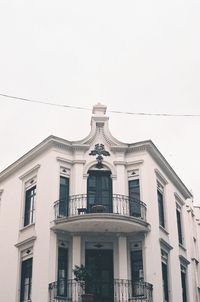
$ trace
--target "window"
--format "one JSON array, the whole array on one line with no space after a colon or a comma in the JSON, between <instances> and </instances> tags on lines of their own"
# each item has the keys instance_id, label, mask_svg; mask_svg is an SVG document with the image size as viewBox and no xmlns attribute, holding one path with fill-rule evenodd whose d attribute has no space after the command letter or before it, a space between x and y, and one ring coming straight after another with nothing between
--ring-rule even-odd
<instances>
[{"instance_id":1,"label":"window","mask_svg":"<svg viewBox=\"0 0 200 302\"><path fill-rule=\"evenodd\" d=\"M143 263L142 250L134 250L136 251L131 251L131 272L132 280L133 282L142 281L143 277Z\"/></svg>"},{"instance_id":2,"label":"window","mask_svg":"<svg viewBox=\"0 0 200 302\"><path fill-rule=\"evenodd\" d=\"M60 176L60 182L59 199L59 216L64 216L64 217L68 215L68 211L69 195L69 178L64 176Z\"/></svg>"},{"instance_id":3,"label":"window","mask_svg":"<svg viewBox=\"0 0 200 302\"><path fill-rule=\"evenodd\" d=\"M187 294L186 279L186 267L184 267L181 263L180 267L181 271L181 277L182 293L182 302L187 302Z\"/></svg>"},{"instance_id":4,"label":"window","mask_svg":"<svg viewBox=\"0 0 200 302\"><path fill-rule=\"evenodd\" d=\"M141 284L142 281L144 281L143 274L143 263L142 246L141 242L136 242L138 243L134 243L133 248L132 246L133 250L131 250L131 270L132 288L132 295L135 297L144 296L145 292L144 293L144 288Z\"/></svg>"},{"instance_id":5,"label":"window","mask_svg":"<svg viewBox=\"0 0 200 302\"><path fill-rule=\"evenodd\" d=\"M140 184L139 179L133 179L128 181L129 192L130 206L130 215L136 217L141 217L141 213L140 198Z\"/></svg>"},{"instance_id":6,"label":"window","mask_svg":"<svg viewBox=\"0 0 200 302\"><path fill-rule=\"evenodd\" d=\"M182 226L181 219L182 221L181 216L181 209L179 205L177 205L176 208L177 226L178 234L179 243L182 244L183 244L183 239L182 230Z\"/></svg>"},{"instance_id":7,"label":"window","mask_svg":"<svg viewBox=\"0 0 200 302\"><path fill-rule=\"evenodd\" d=\"M107 213L112 212L112 185L111 172L109 171L100 171L90 170L88 179L87 184L87 196L88 208L89 212L96 212L98 211L96 206L101 206L101 211L105 212Z\"/></svg>"},{"instance_id":8,"label":"window","mask_svg":"<svg viewBox=\"0 0 200 302\"><path fill-rule=\"evenodd\" d=\"M66 297L67 295L67 279L68 261L68 249L65 247L63 247L59 246L58 251L58 277L57 294L58 296L62 296ZM62 241L61 244L62 246ZM64 243L63 245L65 245Z\"/></svg>"},{"instance_id":9,"label":"window","mask_svg":"<svg viewBox=\"0 0 200 302\"><path fill-rule=\"evenodd\" d=\"M158 182L157 189L157 193L158 203L159 217L159 221L160 227L161 225L164 229L165 227L164 210L164 190L163 186L159 183Z\"/></svg>"},{"instance_id":10,"label":"window","mask_svg":"<svg viewBox=\"0 0 200 302\"><path fill-rule=\"evenodd\" d=\"M32 283L32 258L29 258L29 259L22 261L21 266L21 281L20 298L20 302L26 302L31 301Z\"/></svg>"},{"instance_id":11,"label":"window","mask_svg":"<svg viewBox=\"0 0 200 302\"><path fill-rule=\"evenodd\" d=\"M25 195L25 204L24 221L24 226L26 226L34 222L34 217L35 205L36 189L36 185L34 185L34 186L26 190Z\"/></svg>"},{"instance_id":12,"label":"window","mask_svg":"<svg viewBox=\"0 0 200 302\"><path fill-rule=\"evenodd\" d=\"M161 258L162 272L162 276L163 292L163 296L164 300L162 301L167 302L169 301L169 295L168 291L169 293L168 282L168 255L165 251L161 249Z\"/></svg>"}]
</instances>

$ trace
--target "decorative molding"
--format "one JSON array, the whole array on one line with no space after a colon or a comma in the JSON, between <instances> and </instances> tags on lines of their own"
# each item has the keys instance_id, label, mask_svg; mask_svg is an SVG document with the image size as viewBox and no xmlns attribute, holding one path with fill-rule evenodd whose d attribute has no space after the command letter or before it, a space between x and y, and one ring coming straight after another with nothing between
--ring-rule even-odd
<instances>
[{"instance_id":1,"label":"decorative molding","mask_svg":"<svg viewBox=\"0 0 200 302\"><path fill-rule=\"evenodd\" d=\"M132 178L133 179L137 178L138 180L139 176L139 169L132 169L127 171L128 177L128 179Z\"/></svg>"},{"instance_id":2,"label":"decorative molding","mask_svg":"<svg viewBox=\"0 0 200 302\"><path fill-rule=\"evenodd\" d=\"M183 196L185 199L194 197L192 195L192 194L187 188L170 165L164 157L153 143L154 142L150 141L148 143L147 150L149 153L158 164L163 170L168 177L179 191Z\"/></svg>"},{"instance_id":3,"label":"decorative molding","mask_svg":"<svg viewBox=\"0 0 200 302\"><path fill-rule=\"evenodd\" d=\"M32 174L36 173L38 169L39 169L41 165L39 164L36 165L32 168L24 173L20 176L19 177L20 180L25 180L23 179L27 178Z\"/></svg>"},{"instance_id":4,"label":"decorative molding","mask_svg":"<svg viewBox=\"0 0 200 302\"><path fill-rule=\"evenodd\" d=\"M64 239L60 238L58 238L58 245L59 247L68 248L69 246L68 241Z\"/></svg>"},{"instance_id":5,"label":"decorative molding","mask_svg":"<svg viewBox=\"0 0 200 302\"><path fill-rule=\"evenodd\" d=\"M126 162L126 165L127 167L132 166L136 166L140 165L144 163L144 160L136 160L138 161L134 161Z\"/></svg>"},{"instance_id":6,"label":"decorative molding","mask_svg":"<svg viewBox=\"0 0 200 302\"><path fill-rule=\"evenodd\" d=\"M127 146L116 146L118 145L114 146L112 145L110 148L111 151L115 152L126 153L127 149Z\"/></svg>"},{"instance_id":7,"label":"decorative molding","mask_svg":"<svg viewBox=\"0 0 200 302\"><path fill-rule=\"evenodd\" d=\"M185 203L179 195L175 192L174 194L176 201L179 205L179 206L183 206Z\"/></svg>"},{"instance_id":8,"label":"decorative molding","mask_svg":"<svg viewBox=\"0 0 200 302\"><path fill-rule=\"evenodd\" d=\"M113 164L116 165L121 165L126 166L126 161L113 161Z\"/></svg>"},{"instance_id":9,"label":"decorative molding","mask_svg":"<svg viewBox=\"0 0 200 302\"><path fill-rule=\"evenodd\" d=\"M160 238L159 240L160 240L161 249L162 249L168 253L169 251L173 249L173 248L169 243L164 240L165 239Z\"/></svg>"},{"instance_id":10,"label":"decorative molding","mask_svg":"<svg viewBox=\"0 0 200 302\"><path fill-rule=\"evenodd\" d=\"M180 255L179 254L179 258L182 265L186 267L190 264L190 260L189 262L184 256Z\"/></svg>"},{"instance_id":11,"label":"decorative molding","mask_svg":"<svg viewBox=\"0 0 200 302\"><path fill-rule=\"evenodd\" d=\"M70 177L71 170L68 168L61 166L60 167L60 176Z\"/></svg>"},{"instance_id":12,"label":"decorative molding","mask_svg":"<svg viewBox=\"0 0 200 302\"><path fill-rule=\"evenodd\" d=\"M64 158L60 157L56 157L57 161L62 162L60 163L65 163L66 165L66 163L71 165L78 164L85 164L86 162L86 160L71 160Z\"/></svg>"},{"instance_id":13,"label":"decorative molding","mask_svg":"<svg viewBox=\"0 0 200 302\"><path fill-rule=\"evenodd\" d=\"M72 147L72 151L84 151L89 150L90 146L90 145L73 144Z\"/></svg>"},{"instance_id":14,"label":"decorative molding","mask_svg":"<svg viewBox=\"0 0 200 302\"><path fill-rule=\"evenodd\" d=\"M83 166L86 162L86 160L73 160L72 164L74 165L75 164L83 164Z\"/></svg>"},{"instance_id":15,"label":"decorative molding","mask_svg":"<svg viewBox=\"0 0 200 302\"><path fill-rule=\"evenodd\" d=\"M66 164L72 164L73 162L74 161L64 158L60 157L56 157L56 160L62 163L66 163L64 164L68 163Z\"/></svg>"},{"instance_id":16,"label":"decorative molding","mask_svg":"<svg viewBox=\"0 0 200 302\"><path fill-rule=\"evenodd\" d=\"M103 137L108 143L111 147L110 150L116 152L133 153L138 152L147 151L150 155L160 167L168 178L175 186L180 193L185 199L194 197L191 192L190 192L178 176L170 165L151 140L143 141L132 144L126 144L119 141L112 136L108 128L107 122L108 118L104 116L92 116L92 126L91 130L89 134L85 139L78 141L73 142L65 140L61 138L53 136L49 136L39 144L8 167L0 173L0 181L2 181L15 172L19 170L27 164L30 164L31 161L35 159L41 154L46 151L55 146L62 149L74 151L77 150L89 150L91 142L95 139L97 132L97 128L96 122L100 123L105 122L103 128L98 128L98 129L102 129Z\"/></svg>"},{"instance_id":17,"label":"decorative molding","mask_svg":"<svg viewBox=\"0 0 200 302\"><path fill-rule=\"evenodd\" d=\"M106 161L104 161L103 164L103 166L107 168L107 169L111 171L112 175L111 173L111 177L116 178L117 176L117 174L115 166L114 166L110 163ZM96 161L94 160L92 161L87 163L84 167L83 173L83 177L86 178L88 175L88 170L89 170L93 167L95 167L96 163Z\"/></svg>"},{"instance_id":18,"label":"decorative molding","mask_svg":"<svg viewBox=\"0 0 200 302\"><path fill-rule=\"evenodd\" d=\"M154 169L157 179L161 182L164 186L168 184L168 182L164 176L162 175L158 169Z\"/></svg>"},{"instance_id":19,"label":"decorative molding","mask_svg":"<svg viewBox=\"0 0 200 302\"><path fill-rule=\"evenodd\" d=\"M15 247L20 248L20 249L24 246L26 245L33 244L33 243L36 239L38 237L34 236L31 236L31 237L22 241L17 243L16 245L15 243ZM26 246L25 248L27 248Z\"/></svg>"}]
</instances>

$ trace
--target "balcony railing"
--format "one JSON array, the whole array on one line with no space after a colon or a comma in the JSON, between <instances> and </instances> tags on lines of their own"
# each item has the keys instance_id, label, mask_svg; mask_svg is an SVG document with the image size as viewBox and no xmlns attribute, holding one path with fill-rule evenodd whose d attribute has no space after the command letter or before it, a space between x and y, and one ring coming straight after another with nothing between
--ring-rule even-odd
<instances>
[{"instance_id":1,"label":"balcony railing","mask_svg":"<svg viewBox=\"0 0 200 302\"><path fill-rule=\"evenodd\" d=\"M112 198L110 202L106 202L106 200L102 200L101 204L89 202L89 197L85 194L81 194L79 195L74 195L70 196L68 200L59 200L54 203L55 215L56 219L74 216L85 214L98 213L112 213L127 216L131 216L137 218L141 220L146 221L146 205L141 201L137 199L127 196L119 194L113 194Z\"/></svg>"},{"instance_id":2,"label":"balcony railing","mask_svg":"<svg viewBox=\"0 0 200 302\"><path fill-rule=\"evenodd\" d=\"M153 302L152 292L153 290L153 286L146 282L133 282L129 280L120 279L116 279L105 287L112 289L111 292L110 301L119 302ZM65 283L54 282L49 284L49 302L81 302L81 295L83 294L83 290L79 283L73 280L69 280ZM95 290L93 293L95 298ZM99 298L99 292L98 294L98 300ZM95 288L95 286L92 287Z\"/></svg>"}]
</instances>

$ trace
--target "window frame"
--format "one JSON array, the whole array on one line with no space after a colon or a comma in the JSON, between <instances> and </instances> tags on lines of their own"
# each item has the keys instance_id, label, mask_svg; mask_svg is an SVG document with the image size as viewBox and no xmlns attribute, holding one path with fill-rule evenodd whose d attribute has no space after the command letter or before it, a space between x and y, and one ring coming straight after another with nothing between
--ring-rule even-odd
<instances>
[{"instance_id":1,"label":"window frame","mask_svg":"<svg viewBox=\"0 0 200 302\"><path fill-rule=\"evenodd\" d=\"M26 197L26 191L27 191L32 188L30 187L36 186L36 192L38 189L37 178L38 172L41 166L40 164L37 164L27 171L25 171L21 176L20 174L19 178L21 181L22 186L21 197L21 211L20 217L21 217L19 226L20 230L24 230L23 229L35 224L36 213L37 201L37 192L34 199L34 209L33 222L29 223L30 224L25 225L25 207L26 201L25 203Z\"/></svg>"},{"instance_id":2,"label":"window frame","mask_svg":"<svg viewBox=\"0 0 200 302\"><path fill-rule=\"evenodd\" d=\"M169 302L169 253L161 247L161 265L162 279L163 297L163 302ZM167 276L163 276L163 272L165 268Z\"/></svg>"},{"instance_id":3,"label":"window frame","mask_svg":"<svg viewBox=\"0 0 200 302\"><path fill-rule=\"evenodd\" d=\"M20 290L20 302L27 302L33 300L31 299L32 295L32 283L33 265L33 259L31 256L30 258L22 260L21 263L21 271ZM28 279L28 283L26 283L26 279Z\"/></svg>"},{"instance_id":4,"label":"window frame","mask_svg":"<svg viewBox=\"0 0 200 302\"><path fill-rule=\"evenodd\" d=\"M31 240L25 244L15 246L19 248L19 251L20 254L19 259L20 257L19 265L19 277L18 281L19 291L19 295L17 301L20 302L30 302L32 301L31 296L32 296L32 292L33 286L32 288L33 274L33 267L34 263L33 250L33 240ZM23 271L23 263L27 262L25 261L30 261L31 259L31 278L29 275L28 292L28 296L26 300L24 300L24 294L22 295L22 281L23 275L22 277ZM25 289L24 292L25 294ZM31 280L30 282L30 278Z\"/></svg>"},{"instance_id":5,"label":"window frame","mask_svg":"<svg viewBox=\"0 0 200 302\"><path fill-rule=\"evenodd\" d=\"M159 225L160 227L165 229L166 231L166 217L165 200L165 188L158 180L157 182L157 199L158 207L159 221ZM162 197L161 201L162 201L160 204L159 196Z\"/></svg>"},{"instance_id":6,"label":"window frame","mask_svg":"<svg viewBox=\"0 0 200 302\"><path fill-rule=\"evenodd\" d=\"M69 258L70 254L69 251L69 247L68 242L64 239L59 238L57 241L57 248L56 265L57 263L56 273L57 287L56 296L64 298L68 296L68 287L69 269L70 265ZM59 258L60 252L61 250L65 250L65 258L66 262L64 268L61 264L61 258ZM65 271L66 276L62 278L59 277L59 270L62 266ZM61 293L62 291L63 289L63 294ZM62 253L64 253L63 251Z\"/></svg>"},{"instance_id":7,"label":"window frame","mask_svg":"<svg viewBox=\"0 0 200 302\"><path fill-rule=\"evenodd\" d=\"M35 223L35 207L37 191L37 186L35 181L33 180L31 180L31 185L26 187L25 191L24 204L24 210L23 223L23 227L26 227ZM27 206L28 202L30 202L30 206L27 211ZM29 191L30 192L32 191L34 192L29 195L31 196L28 196ZM28 214L28 219L27 216L27 212Z\"/></svg>"},{"instance_id":8,"label":"window frame","mask_svg":"<svg viewBox=\"0 0 200 302\"><path fill-rule=\"evenodd\" d=\"M185 245L184 244L183 225L182 208L179 203L176 202L176 221L177 225L178 241L181 246Z\"/></svg>"},{"instance_id":9,"label":"window frame","mask_svg":"<svg viewBox=\"0 0 200 302\"><path fill-rule=\"evenodd\" d=\"M142 191L141 190L141 183L140 172L139 168L135 168L137 169L133 169L126 171L128 172L128 176L127 189L129 201L129 214L132 216L141 218L142 217L141 198ZM138 191L138 197L131 197L130 190L130 183L134 181L138 181L138 186L139 190Z\"/></svg>"},{"instance_id":10,"label":"window frame","mask_svg":"<svg viewBox=\"0 0 200 302\"><path fill-rule=\"evenodd\" d=\"M145 266L144 251L143 240L139 240L137 241L133 241L129 243L130 247L129 248L129 253L128 257L129 265L129 269L128 269L131 282L131 284L132 296L136 298L137 299L143 299L143 298L145 295L145 290L141 285L140 287L140 283L142 284L144 281ZM134 281L134 260L134 253L140 252L140 258L141 256L140 263L140 267L137 271L138 279L137 277Z\"/></svg>"},{"instance_id":11,"label":"window frame","mask_svg":"<svg viewBox=\"0 0 200 302\"><path fill-rule=\"evenodd\" d=\"M188 293L187 278L187 266L186 266L182 263L180 263L180 267L181 281L182 298L182 302L187 302L188 300ZM184 285L183 282L183 275L184 277Z\"/></svg>"}]
</instances>

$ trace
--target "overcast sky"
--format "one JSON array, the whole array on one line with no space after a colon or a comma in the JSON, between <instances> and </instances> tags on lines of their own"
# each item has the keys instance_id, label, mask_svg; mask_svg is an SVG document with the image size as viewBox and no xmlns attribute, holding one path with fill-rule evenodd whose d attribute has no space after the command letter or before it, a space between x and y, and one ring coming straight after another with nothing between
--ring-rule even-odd
<instances>
[{"instance_id":1,"label":"overcast sky","mask_svg":"<svg viewBox=\"0 0 200 302\"><path fill-rule=\"evenodd\" d=\"M171 0L167 1L157 0L106 1L68 0L0 0L0 92L27 98L69 105L91 107L99 101L112 110L153 113L192 114L200 114L200 0ZM91 111L61 108L10 100L0 96L0 136L1 140L0 157L0 170L2 170L37 144L51 134L70 140L80 139L87 135L90 129ZM196 202L200 202L200 139L200 117L144 117L110 113L110 128L113 135L120 140L126 142L134 142L149 139L153 141L189 189L193 192Z\"/></svg>"}]
</instances>

